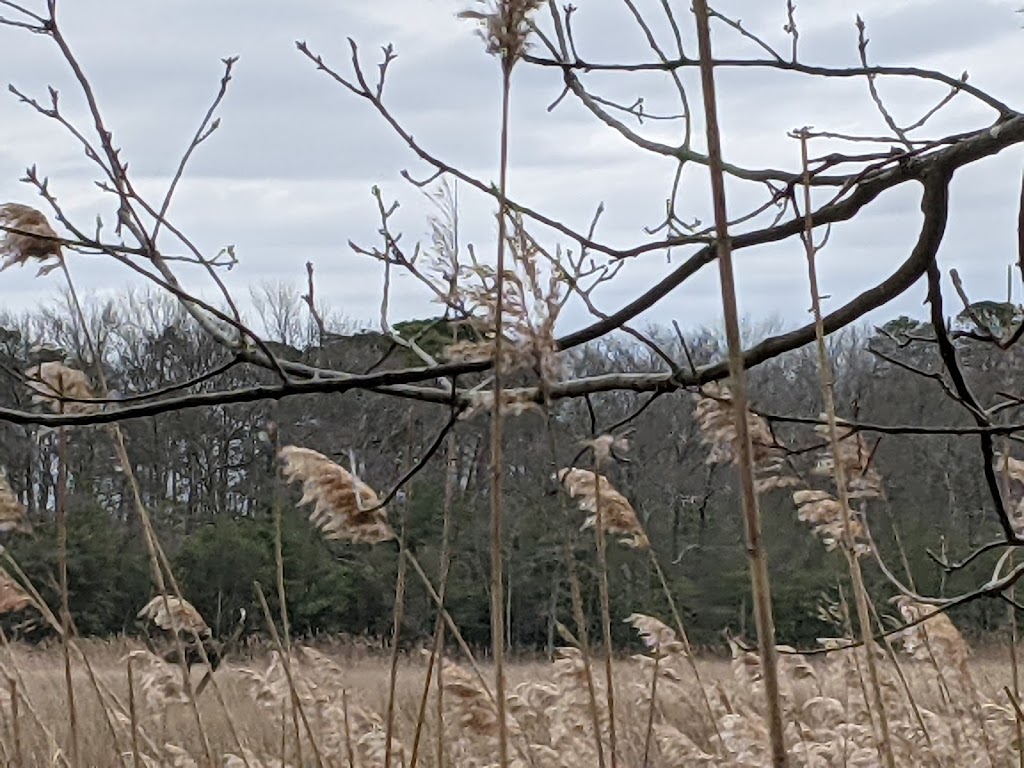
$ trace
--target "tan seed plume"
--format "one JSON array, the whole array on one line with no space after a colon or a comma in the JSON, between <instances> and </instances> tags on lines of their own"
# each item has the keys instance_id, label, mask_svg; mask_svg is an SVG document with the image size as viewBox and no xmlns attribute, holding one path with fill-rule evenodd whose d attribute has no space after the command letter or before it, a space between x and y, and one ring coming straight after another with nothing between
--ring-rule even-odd
<instances>
[{"instance_id":1,"label":"tan seed plume","mask_svg":"<svg viewBox=\"0 0 1024 768\"><path fill-rule=\"evenodd\" d=\"M814 489L800 489L793 492L792 497L798 511L798 518L802 521L810 524L814 532L822 541L828 550L834 550L843 540L845 530L841 502L828 492ZM866 531L855 515L851 515L849 523L854 543L854 552L859 555L870 551L867 541Z\"/></svg>"},{"instance_id":2,"label":"tan seed plume","mask_svg":"<svg viewBox=\"0 0 1024 768\"><path fill-rule=\"evenodd\" d=\"M730 391L727 385L712 382L704 386L698 395L694 413L702 434L701 441L710 447L706 463L729 464L736 461L736 443L737 437ZM767 422L763 417L748 411L747 420L755 464L755 490L760 494L775 489L799 485L800 481L787 470L784 459L784 446L776 440Z\"/></svg>"},{"instance_id":3,"label":"tan seed plume","mask_svg":"<svg viewBox=\"0 0 1024 768\"><path fill-rule=\"evenodd\" d=\"M15 495L8 482L4 471L0 468L0 533L16 530L22 530L26 527L25 514L25 509Z\"/></svg>"},{"instance_id":4,"label":"tan seed plume","mask_svg":"<svg viewBox=\"0 0 1024 768\"><path fill-rule=\"evenodd\" d=\"M284 474L289 482L300 480L303 485L303 494L298 506L313 502L314 508L309 520L329 539L345 540L375 544L395 538L395 533L387 521L387 513L375 491L351 473L325 456L310 449L290 445L282 448L278 454L284 465Z\"/></svg>"},{"instance_id":5,"label":"tan seed plume","mask_svg":"<svg viewBox=\"0 0 1024 768\"><path fill-rule=\"evenodd\" d=\"M633 627L641 637L644 644L647 648L660 654L675 654L685 652L685 647L674 630L656 618L645 614L633 613L624 620Z\"/></svg>"},{"instance_id":6,"label":"tan seed plume","mask_svg":"<svg viewBox=\"0 0 1024 768\"><path fill-rule=\"evenodd\" d=\"M159 657L146 650L134 650L125 656L124 661L131 663L137 672L137 678L144 705L149 712L158 712L173 704L184 704L189 702L179 671Z\"/></svg>"},{"instance_id":7,"label":"tan seed plume","mask_svg":"<svg viewBox=\"0 0 1024 768\"><path fill-rule=\"evenodd\" d=\"M558 479L571 497L577 500L577 505L582 511L590 513L583 523L582 529L596 526L597 514L601 515L603 526L607 533L621 536L620 543L632 548L646 549L650 543L638 519L635 511L629 501L611 485L607 478L591 471L574 468L564 468L558 471Z\"/></svg>"},{"instance_id":8,"label":"tan seed plume","mask_svg":"<svg viewBox=\"0 0 1024 768\"><path fill-rule=\"evenodd\" d=\"M0 225L21 231L12 232L5 229L0 231L0 256L6 256L0 267L0 272L15 264L22 265L33 260L40 262L45 262L52 258L58 260L54 263L44 264L40 267L39 274L44 275L59 265L63 257L59 241L50 238L57 238L57 235L41 212L31 207L15 203L0 204Z\"/></svg>"},{"instance_id":9,"label":"tan seed plume","mask_svg":"<svg viewBox=\"0 0 1024 768\"><path fill-rule=\"evenodd\" d=\"M17 612L35 603L33 598L9 575L5 569L0 568L0 615Z\"/></svg>"},{"instance_id":10,"label":"tan seed plume","mask_svg":"<svg viewBox=\"0 0 1024 768\"><path fill-rule=\"evenodd\" d=\"M848 495L851 500L855 499L878 498L884 495L883 479L874 466L872 452L861 434L855 431L849 426L841 423L837 425L838 451L838 458L845 471L848 489ZM834 460L830 450L825 450L813 470L814 474L827 477L833 477ZM829 437L828 424L820 424L814 428L821 438L827 441ZM824 420L825 414L819 416Z\"/></svg>"},{"instance_id":11,"label":"tan seed plume","mask_svg":"<svg viewBox=\"0 0 1024 768\"><path fill-rule=\"evenodd\" d=\"M955 625L946 613L938 611L936 606L920 603L905 595L900 595L892 601L897 605L905 623L925 619L920 623L901 632L905 650L918 660L928 661L932 653L942 663L951 664L961 668L966 664L971 649Z\"/></svg>"},{"instance_id":12,"label":"tan seed plume","mask_svg":"<svg viewBox=\"0 0 1024 768\"><path fill-rule=\"evenodd\" d=\"M190 634L194 633L202 636L211 634L209 627L197 609L189 601L173 596L166 596L158 595L149 601L137 614L138 618L143 618L149 620L162 629L169 632L179 631Z\"/></svg>"},{"instance_id":13,"label":"tan seed plume","mask_svg":"<svg viewBox=\"0 0 1024 768\"><path fill-rule=\"evenodd\" d=\"M32 401L37 404L43 404L58 412L76 414L95 412L97 405L82 401L95 399L87 376L82 371L71 368L59 361L49 361L25 370L28 387L33 390Z\"/></svg>"},{"instance_id":14,"label":"tan seed plume","mask_svg":"<svg viewBox=\"0 0 1024 768\"><path fill-rule=\"evenodd\" d=\"M703 386L702 394L698 395L694 413L702 432L702 441L710 446L707 463L730 463L735 461L736 453L734 449L737 436L733 415L731 393L727 385L710 383ZM747 417L748 427L754 452L755 462L774 457L778 453L779 445L772 434L767 421L758 415L748 412Z\"/></svg>"}]
</instances>

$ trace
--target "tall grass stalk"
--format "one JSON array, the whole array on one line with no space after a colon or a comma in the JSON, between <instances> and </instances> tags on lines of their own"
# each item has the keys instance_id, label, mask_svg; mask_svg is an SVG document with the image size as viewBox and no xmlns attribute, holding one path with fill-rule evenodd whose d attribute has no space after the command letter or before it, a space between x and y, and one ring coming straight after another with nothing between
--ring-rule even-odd
<instances>
[{"instance_id":1,"label":"tall grass stalk","mask_svg":"<svg viewBox=\"0 0 1024 768\"><path fill-rule=\"evenodd\" d=\"M506 717L504 654L505 633L504 628L503 571L503 428L502 389L504 380L502 368L504 295L507 216L506 200L508 176L509 115L510 109L512 60L506 55L502 60L502 105L500 135L498 237L496 257L494 371L493 375L494 403L491 419L490 490L490 546L491 572L490 576L492 649L495 669L495 694L498 724L498 768L508 768L508 738Z\"/></svg>"},{"instance_id":2,"label":"tall grass stalk","mask_svg":"<svg viewBox=\"0 0 1024 768\"><path fill-rule=\"evenodd\" d=\"M115 421L109 428L122 471L130 486L133 503L143 525L144 535L151 567L158 591L164 601L164 607L168 614L174 616L167 603L168 591L164 573L164 567L171 583L176 597L183 599L180 589L157 537L141 493L125 443L123 433ZM69 269L65 260L61 259L60 264L73 304L77 320L81 325L83 335L93 359L96 375L101 387L100 396L107 396L109 391L98 347L90 331ZM175 630L174 635L181 667L183 686L191 703L191 708L208 764L213 764L214 756L193 689L186 657L182 632ZM223 709L236 746L246 766L250 768L238 734L238 729L215 680L211 679L215 693ZM204 646L196 635L196 645L205 664L212 669Z\"/></svg>"},{"instance_id":3,"label":"tall grass stalk","mask_svg":"<svg viewBox=\"0 0 1024 768\"><path fill-rule=\"evenodd\" d=\"M443 747L444 731L442 667L445 623L439 610L434 627L433 640L421 697L418 708L409 766L413 768L417 766L420 746L432 682L436 674L436 712L437 748L436 757L438 766L443 766ZM445 481L442 514L441 551L439 561L438 594L443 607L448 577L451 516L456 480L456 443L453 435L449 434L446 439Z\"/></svg>"},{"instance_id":4,"label":"tall grass stalk","mask_svg":"<svg viewBox=\"0 0 1024 768\"><path fill-rule=\"evenodd\" d=\"M602 631L604 646L604 653L608 723L609 752L611 768L618 768L615 714L615 693L613 671L613 645L611 631L610 604L607 557L606 522L601 503L601 483L595 482L596 503L595 524L596 545L599 569L599 594L600 598ZM595 477L600 466L595 466Z\"/></svg>"},{"instance_id":5,"label":"tall grass stalk","mask_svg":"<svg viewBox=\"0 0 1024 768\"><path fill-rule=\"evenodd\" d=\"M23 754L20 724L19 709L19 693L17 680L12 677L8 679L11 702L11 710L13 745L16 765L20 766L25 764Z\"/></svg>"},{"instance_id":6,"label":"tall grass stalk","mask_svg":"<svg viewBox=\"0 0 1024 768\"><path fill-rule=\"evenodd\" d=\"M882 691L872 636L872 625L868 596L855 546L851 523L852 515L845 466L841 460L834 395L834 377L826 348L816 267L816 247L814 242L807 132L799 132L804 188L804 230L803 237L806 254L822 394L827 421L834 479L841 510L844 535L844 550L852 580L859 628L866 655L866 661L877 715L879 750L887 768L895 768L895 759L892 747L888 715Z\"/></svg>"},{"instance_id":7,"label":"tall grass stalk","mask_svg":"<svg viewBox=\"0 0 1024 768\"><path fill-rule=\"evenodd\" d=\"M693 650L674 596L669 586L666 576L657 556L655 549L652 545L648 550L649 558L658 577L662 591L668 603L679 638L683 645L688 666L692 673L699 689L702 703L710 725L721 749L725 752L725 744L713 709L710 700L706 686L696 661Z\"/></svg>"},{"instance_id":8,"label":"tall grass stalk","mask_svg":"<svg viewBox=\"0 0 1024 768\"><path fill-rule=\"evenodd\" d=\"M701 78L707 134L709 166L715 222L717 256L728 347L728 359L736 434L738 467L742 486L742 496L757 634L766 701L766 716L773 767L782 768L789 765L784 734L771 592L766 553L762 539L760 511L755 485L753 452L747 421L748 404L745 367L739 325L725 192L721 140L718 126L708 5L707 0L694 0L693 8L696 19Z\"/></svg>"},{"instance_id":9,"label":"tall grass stalk","mask_svg":"<svg viewBox=\"0 0 1024 768\"><path fill-rule=\"evenodd\" d=\"M129 714L131 737L131 744L133 768L140 768L141 762L138 740L138 736L139 730L135 694L135 684L132 660L130 657L127 661L127 671L128 693Z\"/></svg>"},{"instance_id":10,"label":"tall grass stalk","mask_svg":"<svg viewBox=\"0 0 1024 768\"><path fill-rule=\"evenodd\" d=\"M8 669L0 669L12 682L13 702L21 701L40 732L44 734L48 742L48 751L53 757L52 762L60 761L66 768L71 768L71 764L68 758L60 748L55 735L40 715L38 709L29 696L26 682L19 665L15 658L6 633L0 627L0 641L7 653L8 661ZM18 713L15 709L15 722L18 723Z\"/></svg>"},{"instance_id":11,"label":"tall grass stalk","mask_svg":"<svg viewBox=\"0 0 1024 768\"><path fill-rule=\"evenodd\" d=\"M71 634L71 619L69 603L69 593L67 551L67 489L68 481L67 458L67 427L60 427L57 432L58 473L56 491L56 513L60 606L61 643L64 668L66 703L68 711L70 736L70 765L74 768L79 766L79 745L78 722L69 643ZM64 407L62 403L59 408L63 413Z\"/></svg>"},{"instance_id":12,"label":"tall grass stalk","mask_svg":"<svg viewBox=\"0 0 1024 768\"><path fill-rule=\"evenodd\" d=\"M87 673L88 678L97 696L111 742L116 748L118 744L112 715L106 701L112 701L122 716L128 715L125 707L111 690L99 680L87 655L76 643L73 636L68 638L69 648L75 651ZM32 581L9 552L3 551L3 557L31 596L35 605L51 628L60 635L62 631L61 622L53 613ZM121 762L124 763L123 756Z\"/></svg>"},{"instance_id":13,"label":"tall grass stalk","mask_svg":"<svg viewBox=\"0 0 1024 768\"><path fill-rule=\"evenodd\" d=\"M598 768L606 767L599 710L591 660L588 624L583 605L581 590L576 565L568 507L563 493L559 493L558 497L563 525L562 546L570 588L570 596L577 637L576 646L581 653L587 690L587 703L593 731L598 762ZM559 467L557 447L552 421L550 399L545 397L544 413L546 438L551 459L552 476L556 478Z\"/></svg>"},{"instance_id":14,"label":"tall grass stalk","mask_svg":"<svg viewBox=\"0 0 1024 768\"><path fill-rule=\"evenodd\" d=\"M275 579L285 652L291 654L291 633L285 582L285 568L283 552L282 529L283 500L282 481L279 475L275 472L273 480L272 511L274 534ZM290 718L295 737L295 753L297 762L303 765L303 754L298 709L300 705L297 693L293 689L290 693ZM267 430L273 457L277 456L280 445L279 423L276 417L277 409L275 405L274 412L275 418ZM282 740L285 741L285 730L283 725L282 730Z\"/></svg>"},{"instance_id":15,"label":"tall grass stalk","mask_svg":"<svg viewBox=\"0 0 1024 768\"><path fill-rule=\"evenodd\" d=\"M291 658L286 652L262 588L258 582L254 582L254 587L261 606L266 624L270 631L274 645L279 655L291 696L297 701L299 700L298 694L291 668ZM299 716L311 745L315 761L318 768L324 768L323 758L307 716L300 702L298 708Z\"/></svg>"},{"instance_id":16,"label":"tall grass stalk","mask_svg":"<svg viewBox=\"0 0 1024 768\"><path fill-rule=\"evenodd\" d=\"M412 491L410 486L406 491L406 497L401 503L401 528L399 536L399 554L396 578L395 601L393 612L389 672L389 681L386 714L386 723L384 768L390 768L392 755L398 664L402 624L404 617L407 565L406 553L407 549L409 520L408 509ZM412 464L415 434L413 413L411 408L407 414L406 469Z\"/></svg>"}]
</instances>

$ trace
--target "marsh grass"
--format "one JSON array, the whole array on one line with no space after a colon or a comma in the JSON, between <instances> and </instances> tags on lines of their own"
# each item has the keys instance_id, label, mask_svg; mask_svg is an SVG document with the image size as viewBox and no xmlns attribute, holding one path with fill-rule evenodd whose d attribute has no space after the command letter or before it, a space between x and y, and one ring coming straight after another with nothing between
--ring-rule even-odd
<instances>
[{"instance_id":1,"label":"marsh grass","mask_svg":"<svg viewBox=\"0 0 1024 768\"><path fill-rule=\"evenodd\" d=\"M893 750L900 765L974 766L1016 764L1014 709L1002 690L1009 682L1004 648L974 653L962 669L944 656L946 645L935 644L938 666L922 654L900 660L911 691L927 726L932 746L927 745L890 662L878 656L883 693L889 700ZM647 764L653 768L683 765L764 765L768 758L759 693L761 683L756 655L737 649L735 659L698 658L701 675L714 692L713 706L724 741L725 754L683 669L682 644L669 639L674 633L665 626L657 667L659 676L652 741ZM382 765L390 660L387 654L335 648L324 652L297 650L292 668L326 766L349 766L346 722L355 766ZM811 660L782 650L780 654L781 693L794 766L875 765L878 759L852 651ZM597 764L579 655L569 650L554 662L522 661L508 664L508 710L516 719L509 738L524 740L534 766L574 768ZM218 670L219 686L232 713L251 766L297 765L290 717L281 717L288 687L275 687L274 654L261 649L250 658L231 661ZM475 692L476 677L462 666L445 661L446 766L485 766L493 764L496 731L493 704ZM61 746L70 739L60 650L14 645L0 655L3 671L16 664L26 685L23 694ZM203 766L204 749L188 705L177 702L153 709L137 689L138 726L161 753L141 745L142 765ZM616 719L621 765L643 766L654 654L618 658L614 671L617 696ZM118 751L112 747L101 704L80 669L76 669L81 764L104 767L132 749L127 726L118 729ZM428 662L418 654L401 654L395 702L394 765L407 764ZM102 684L125 702L129 699L125 655L142 649L130 640L80 642ZM206 736L225 765L244 765L219 703L207 696L199 700ZM18 733L25 766L53 765L54 744L32 722L23 703L19 710ZM0 695L2 758L12 767L14 736L9 691ZM427 741L436 739L436 712L428 711L423 727ZM418 765L439 768L433 750L422 750ZM968 685L978 704L965 712ZM343 691L349 716L341 709Z\"/></svg>"}]
</instances>

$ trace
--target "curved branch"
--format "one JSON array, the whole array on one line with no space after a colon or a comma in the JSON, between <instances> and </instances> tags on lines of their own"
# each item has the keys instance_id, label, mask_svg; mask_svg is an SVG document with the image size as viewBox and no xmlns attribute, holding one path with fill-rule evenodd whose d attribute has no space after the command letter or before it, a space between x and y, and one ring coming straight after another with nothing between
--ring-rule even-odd
<instances>
[{"instance_id":1,"label":"curved branch","mask_svg":"<svg viewBox=\"0 0 1024 768\"><path fill-rule=\"evenodd\" d=\"M942 72L917 67L879 66L839 68L801 64L796 62L771 59L727 59L715 59L712 65L718 68L763 68L787 71L814 76L844 78L868 76L911 77L939 82L957 90L967 93L998 112L1001 120L1017 114L1016 110L982 90L967 83L965 79L952 77ZM663 62L605 64L580 60L570 63L525 54L521 57L523 61L539 66L570 70L618 72L667 71L683 68L695 68L700 66L699 59L683 57Z\"/></svg>"}]
</instances>

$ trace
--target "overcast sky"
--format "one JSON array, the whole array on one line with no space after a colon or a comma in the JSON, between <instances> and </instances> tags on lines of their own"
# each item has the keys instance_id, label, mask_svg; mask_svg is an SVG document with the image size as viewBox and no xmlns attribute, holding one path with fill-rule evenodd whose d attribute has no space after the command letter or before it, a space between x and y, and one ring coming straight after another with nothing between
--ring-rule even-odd
<instances>
[{"instance_id":1,"label":"overcast sky","mask_svg":"<svg viewBox=\"0 0 1024 768\"><path fill-rule=\"evenodd\" d=\"M372 75L383 44L393 43L398 56L387 79L386 100L404 126L431 152L487 182L497 177L499 71L453 0L62 0L62 27L91 82L137 186L158 201L189 138L216 91L225 55L240 56L216 134L196 153L169 215L208 255L234 244L241 263L225 278L240 298L262 280L303 284L307 259L316 265L320 297L338 313L373 324L380 304L381 266L347 248L348 239L371 246L378 236L372 185L403 204L396 223L408 244L426 237L427 203L398 173L429 174L371 107L317 71L294 47L302 39L342 73L351 73L347 37L354 38ZM584 232L599 202L606 206L596 237L616 246L632 246L650 240L643 227L658 225L674 168L670 161L644 154L568 98L550 114L546 108L560 93L560 74L521 66L515 75L510 187L511 196ZM919 65L958 75L967 69L973 83L1016 107L1024 105L1021 19L1012 0L804 0L796 10L804 63L857 65L856 11L867 20L872 63ZM744 70L718 73L726 160L755 167L798 167L799 147L786 132L806 124L821 130L878 134L886 130L861 79L833 82L790 74ZM1014 260L1022 152L1014 149L960 173L953 184L953 211L940 257L944 271L957 266L973 298L1004 298L1006 265ZM95 187L96 172L69 134L5 93L0 95L0 200L43 206L31 188L17 181L33 163L69 212L86 229L99 213L110 223L116 206ZM832 308L882 279L910 253L920 218L916 188L908 186L882 196L854 222L837 227L821 259L821 284ZM789 324L805 321L808 304L804 255L796 242L737 253L742 313L754 319L776 315ZM67 115L89 130L81 96L56 48L47 38L0 26L0 78L45 101L47 85L58 87ZM651 61L651 53L624 2L589 0L573 18L582 57L597 61ZM718 318L717 271L711 266L644 316L641 322L715 324ZM663 251L635 259L596 299L601 310L614 312L673 268ZM593 76L586 80L599 94L628 102L642 95L650 112L679 112L662 76ZM784 0L723 0L716 8L786 50ZM0 306L14 310L29 309L57 291L56 274L37 280L27 267L0 273ZM886 80L878 86L899 123L911 123L944 94L941 87ZM133 279L123 267L98 259L76 258L72 267L83 291L117 292ZM490 201L463 191L465 236L483 253L492 247L495 226ZM994 117L961 95L926 136L983 127ZM410 278L396 283L391 319L436 313L428 295ZM693 171L683 188L681 215L710 222L709 192L703 175ZM713 41L719 55L762 57L762 50L718 24ZM923 315L924 285L919 285L874 319L905 313ZM756 200L757 189L731 185L730 209L734 215ZM654 138L677 142L679 125L646 122L639 130ZM688 3L674 0L691 54L695 49ZM187 285L207 297L216 295L199 272L183 272ZM664 44L671 38L657 15L660 2L643 3ZM565 316L564 331L584 321L576 307ZM693 74L687 76L691 104L701 102ZM538 228L544 243L573 246ZM671 256L675 265L690 252L681 248Z\"/></svg>"}]
</instances>

